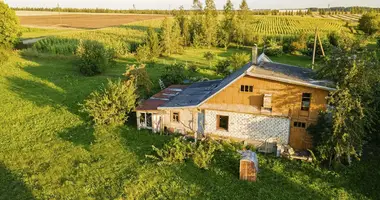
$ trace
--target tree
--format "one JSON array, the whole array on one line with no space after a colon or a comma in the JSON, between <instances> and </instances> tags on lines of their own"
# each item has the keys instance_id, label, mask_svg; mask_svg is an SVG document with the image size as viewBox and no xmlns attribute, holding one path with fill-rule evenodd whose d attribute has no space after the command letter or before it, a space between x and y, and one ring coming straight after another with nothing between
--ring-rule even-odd
<instances>
[{"instance_id":1,"label":"tree","mask_svg":"<svg viewBox=\"0 0 380 200\"><path fill-rule=\"evenodd\" d=\"M76 53L79 58L79 69L82 74L87 76L91 76L103 73L106 69L115 64L114 57L115 59L115 54L113 50L109 49L106 49L105 46L101 43L96 41L86 40L84 41L80 41L80 43L77 49Z\"/></svg>"},{"instance_id":2,"label":"tree","mask_svg":"<svg viewBox=\"0 0 380 200\"><path fill-rule=\"evenodd\" d=\"M140 64L137 68L135 65L131 65L126 67L126 71L123 75L125 76L127 80L135 80L135 84L139 94L139 97L144 97L148 95L149 95L150 92L153 85L153 84L146 69L146 65L144 64Z\"/></svg>"},{"instance_id":3,"label":"tree","mask_svg":"<svg viewBox=\"0 0 380 200\"><path fill-rule=\"evenodd\" d=\"M125 82L124 82L119 79L114 82L108 79L108 84L99 91L93 91L90 95L81 106L82 108L80 111L84 113L87 113L91 120L97 125L123 125L128 119L128 113L132 111L135 107L137 98L136 91L135 80L132 78Z\"/></svg>"},{"instance_id":4,"label":"tree","mask_svg":"<svg viewBox=\"0 0 380 200\"><path fill-rule=\"evenodd\" d=\"M379 31L380 29L380 17L378 14L372 13L367 13L363 15L362 16L359 20L359 23L358 28L368 35L372 35Z\"/></svg>"},{"instance_id":5,"label":"tree","mask_svg":"<svg viewBox=\"0 0 380 200\"><path fill-rule=\"evenodd\" d=\"M207 52L205 52L203 56L208 62L209 60L209 67L211 68L212 67L211 64L212 60L214 60L215 56L215 54L209 51Z\"/></svg>"},{"instance_id":6,"label":"tree","mask_svg":"<svg viewBox=\"0 0 380 200\"><path fill-rule=\"evenodd\" d=\"M232 39L233 27L234 22L235 18L235 14L232 2L230 1L232 0L228 0L225 6L224 7L224 18L222 22L221 23L220 28L218 28L218 43L224 47L226 49L227 49Z\"/></svg>"},{"instance_id":7,"label":"tree","mask_svg":"<svg viewBox=\"0 0 380 200\"><path fill-rule=\"evenodd\" d=\"M171 39L173 38L171 37L172 31L172 26L168 18L165 18L162 23L160 35L160 43L162 50L163 53L170 56L173 51L172 46L173 46L172 43Z\"/></svg>"},{"instance_id":8,"label":"tree","mask_svg":"<svg viewBox=\"0 0 380 200\"><path fill-rule=\"evenodd\" d=\"M205 44L210 48L211 46L215 46L217 42L217 30L218 24L217 13L215 5L214 0L206 0L206 5L204 10L205 12L205 17L203 21L203 32L205 40Z\"/></svg>"},{"instance_id":9,"label":"tree","mask_svg":"<svg viewBox=\"0 0 380 200\"><path fill-rule=\"evenodd\" d=\"M373 106L378 94L379 76L380 72L379 61L375 53L366 51L360 51L356 48L344 49L337 48L332 52L331 57L327 59L325 64L321 67L318 73L321 78L329 79L335 81L338 89L332 93L329 102L333 107L330 112L332 125L331 134L327 131L321 132L331 136L329 139L324 139L316 148L319 154L323 154L322 159L328 158L330 166L332 162L339 163L347 162L350 165L352 156L357 157L359 156L358 152L361 152L364 142L365 137L372 135L377 131L375 127L377 126L376 120L380 115L379 111ZM318 131L311 131L314 138Z\"/></svg>"},{"instance_id":10,"label":"tree","mask_svg":"<svg viewBox=\"0 0 380 200\"><path fill-rule=\"evenodd\" d=\"M7 4L0 2L0 49L5 49L12 48L13 46L18 40L21 35L20 26L19 21L15 13L15 11L10 8Z\"/></svg>"},{"instance_id":11,"label":"tree","mask_svg":"<svg viewBox=\"0 0 380 200\"><path fill-rule=\"evenodd\" d=\"M159 57L161 52L160 48L158 35L156 31L151 27L149 27L147 31L147 37L145 39L145 43L150 50L150 57L155 58Z\"/></svg>"},{"instance_id":12,"label":"tree","mask_svg":"<svg viewBox=\"0 0 380 200\"><path fill-rule=\"evenodd\" d=\"M177 13L175 17L178 24L180 28L181 35L183 39L183 42L184 46L189 46L191 42L190 27L190 22L185 11L183 6L181 6L179 12Z\"/></svg>"},{"instance_id":13,"label":"tree","mask_svg":"<svg viewBox=\"0 0 380 200\"><path fill-rule=\"evenodd\" d=\"M230 65L230 61L228 60L219 60L215 67L216 67L216 74L220 75L224 75L225 76L229 74L230 73L229 69L228 69Z\"/></svg>"},{"instance_id":14,"label":"tree","mask_svg":"<svg viewBox=\"0 0 380 200\"><path fill-rule=\"evenodd\" d=\"M183 51L183 37L181 36L181 32L180 27L178 23L179 22L174 22L172 27L171 40L171 45L172 53L182 53Z\"/></svg>"},{"instance_id":15,"label":"tree","mask_svg":"<svg viewBox=\"0 0 380 200\"><path fill-rule=\"evenodd\" d=\"M163 74L160 78L164 83L164 84L168 86L168 85L177 84L182 84L183 82L186 78L185 69L185 65L181 63L174 63L176 64L168 65L165 68L164 76Z\"/></svg>"},{"instance_id":16,"label":"tree","mask_svg":"<svg viewBox=\"0 0 380 200\"><path fill-rule=\"evenodd\" d=\"M250 58L249 54L243 53L237 53L233 54L229 59L231 67L232 66L234 70L236 70L240 68L246 64L247 64Z\"/></svg>"},{"instance_id":17,"label":"tree","mask_svg":"<svg viewBox=\"0 0 380 200\"><path fill-rule=\"evenodd\" d=\"M137 49L136 52L136 56L135 56L137 61L140 63L144 63L152 60L152 57L150 56L151 52L149 46L146 45L146 44L142 44L144 45L140 45Z\"/></svg>"},{"instance_id":18,"label":"tree","mask_svg":"<svg viewBox=\"0 0 380 200\"><path fill-rule=\"evenodd\" d=\"M241 2L239 9L240 7L239 13L241 18L245 18L246 19L245 17L247 16L250 10L248 5L246 1L247 0L242 0L242 4Z\"/></svg>"}]
</instances>

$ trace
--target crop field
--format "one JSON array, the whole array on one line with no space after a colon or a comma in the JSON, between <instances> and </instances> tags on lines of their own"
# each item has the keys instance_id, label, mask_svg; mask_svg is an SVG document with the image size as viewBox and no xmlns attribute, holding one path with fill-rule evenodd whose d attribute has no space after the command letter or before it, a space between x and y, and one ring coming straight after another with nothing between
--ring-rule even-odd
<instances>
[{"instance_id":1,"label":"crop field","mask_svg":"<svg viewBox=\"0 0 380 200\"><path fill-rule=\"evenodd\" d=\"M26 26L45 27L60 27L75 28L92 29L108 27L112 26L116 26L133 22L160 18L164 18L164 16L160 15L112 15L106 14L102 15L98 14L94 15L86 14L64 14L62 15L54 15L32 16L19 16L20 21L22 25Z\"/></svg>"},{"instance_id":2,"label":"crop field","mask_svg":"<svg viewBox=\"0 0 380 200\"><path fill-rule=\"evenodd\" d=\"M326 33L334 31L348 31L348 29L344 27L344 22L339 20L329 19L325 19L308 17L290 16L256 16L251 18L249 22L253 32L264 35L291 35L303 33L314 33L317 27L322 33Z\"/></svg>"}]
</instances>

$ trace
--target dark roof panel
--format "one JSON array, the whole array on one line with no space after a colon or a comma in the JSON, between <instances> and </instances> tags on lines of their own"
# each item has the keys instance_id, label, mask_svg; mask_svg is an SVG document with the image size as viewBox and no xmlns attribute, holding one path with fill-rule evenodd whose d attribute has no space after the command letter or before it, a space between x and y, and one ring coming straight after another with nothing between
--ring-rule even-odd
<instances>
[{"instance_id":1,"label":"dark roof panel","mask_svg":"<svg viewBox=\"0 0 380 200\"><path fill-rule=\"evenodd\" d=\"M237 78L244 74L251 66L251 63L249 63L244 66L233 73L222 80L216 80L201 82L194 83L188 87L182 92L171 100L159 107L164 107L168 108L173 107L185 107L196 106L201 103L205 100L218 92L231 83Z\"/></svg>"}]
</instances>

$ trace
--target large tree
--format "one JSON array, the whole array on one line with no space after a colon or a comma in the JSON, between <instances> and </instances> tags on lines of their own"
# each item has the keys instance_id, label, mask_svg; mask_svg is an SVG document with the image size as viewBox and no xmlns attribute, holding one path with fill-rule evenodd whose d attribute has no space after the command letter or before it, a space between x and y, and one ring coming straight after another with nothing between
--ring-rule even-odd
<instances>
[{"instance_id":1,"label":"large tree","mask_svg":"<svg viewBox=\"0 0 380 200\"><path fill-rule=\"evenodd\" d=\"M211 46L215 46L217 41L217 31L218 23L216 7L214 1L215 0L206 0L206 3L204 11L205 11L205 17L203 21L203 32L205 40L206 45L210 48Z\"/></svg>"},{"instance_id":2,"label":"large tree","mask_svg":"<svg viewBox=\"0 0 380 200\"><path fill-rule=\"evenodd\" d=\"M6 4L2 2L0 2L0 48L7 49L13 47L13 46L18 40L21 35L19 21L16 15L14 10L13 10Z\"/></svg>"},{"instance_id":3,"label":"large tree","mask_svg":"<svg viewBox=\"0 0 380 200\"><path fill-rule=\"evenodd\" d=\"M156 31L151 27L150 27L147 32L147 37L145 39L145 44L149 47L150 51L150 55L152 58L156 58L159 57L161 52L160 47L158 35Z\"/></svg>"},{"instance_id":4,"label":"large tree","mask_svg":"<svg viewBox=\"0 0 380 200\"><path fill-rule=\"evenodd\" d=\"M370 35L374 34L380 30L380 15L373 13L365 13L359 20L359 24L358 28L368 35Z\"/></svg>"},{"instance_id":5,"label":"large tree","mask_svg":"<svg viewBox=\"0 0 380 200\"><path fill-rule=\"evenodd\" d=\"M218 41L220 45L227 49L232 39L233 31L233 25L235 18L235 12L231 0L227 0L227 1L224 7L224 18L222 21L218 30Z\"/></svg>"},{"instance_id":6,"label":"large tree","mask_svg":"<svg viewBox=\"0 0 380 200\"><path fill-rule=\"evenodd\" d=\"M161 27L160 38L160 46L161 44L162 51L164 54L169 55L173 52L172 45L172 40L171 42L172 36L171 38L172 30L172 26L170 20L167 18L165 18L162 23Z\"/></svg>"},{"instance_id":7,"label":"large tree","mask_svg":"<svg viewBox=\"0 0 380 200\"><path fill-rule=\"evenodd\" d=\"M331 94L329 104L333 106L331 110L331 129L329 130L323 125L324 121L311 128L311 132L316 143L315 146L322 159L329 160L330 166L333 161L340 163L345 162L351 163L351 156L357 157L362 149L365 138L379 133L376 128L380 113L376 106L376 101L378 93L379 79L380 72L379 61L375 53L361 50L354 48L349 49L335 49L332 55L320 69L318 73L323 78L334 80L337 86L337 90Z\"/></svg>"}]
</instances>

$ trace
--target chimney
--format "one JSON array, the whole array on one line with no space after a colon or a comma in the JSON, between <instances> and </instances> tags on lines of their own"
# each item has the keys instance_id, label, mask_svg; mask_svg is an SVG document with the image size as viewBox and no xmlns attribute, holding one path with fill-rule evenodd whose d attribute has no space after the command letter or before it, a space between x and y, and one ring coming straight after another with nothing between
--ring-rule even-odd
<instances>
[{"instance_id":1,"label":"chimney","mask_svg":"<svg viewBox=\"0 0 380 200\"><path fill-rule=\"evenodd\" d=\"M258 63L258 48L256 44L252 47L252 65L257 65Z\"/></svg>"}]
</instances>

